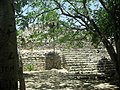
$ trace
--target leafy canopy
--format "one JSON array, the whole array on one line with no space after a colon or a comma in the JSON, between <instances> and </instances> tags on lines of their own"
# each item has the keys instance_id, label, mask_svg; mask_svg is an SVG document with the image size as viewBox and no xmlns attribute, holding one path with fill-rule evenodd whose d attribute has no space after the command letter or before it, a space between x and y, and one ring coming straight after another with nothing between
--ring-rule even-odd
<instances>
[{"instance_id":1,"label":"leafy canopy","mask_svg":"<svg viewBox=\"0 0 120 90\"><path fill-rule=\"evenodd\" d=\"M21 28L30 27L30 25L35 24L39 24L44 27L42 28L49 27L49 30L47 30L47 33L44 33L45 29L43 32L43 33L38 34L39 37L43 39L44 38L51 38L55 40L56 42L61 43L68 43L74 46L78 46L81 44L81 40L85 39L83 40L91 41L97 45L103 40L103 38L109 39L111 41L111 43L115 33L115 28L113 25L114 21L112 20L115 18L111 18L111 16L109 12L114 12L114 9L115 5L119 4L119 1L115 0L114 1L110 0L105 0L107 1L101 0L22 0L18 1L15 2L17 2L16 7L17 5L16 10L18 18L16 19L18 27L19 25L20 27ZM22 6L22 8L19 7Z\"/></svg>"}]
</instances>

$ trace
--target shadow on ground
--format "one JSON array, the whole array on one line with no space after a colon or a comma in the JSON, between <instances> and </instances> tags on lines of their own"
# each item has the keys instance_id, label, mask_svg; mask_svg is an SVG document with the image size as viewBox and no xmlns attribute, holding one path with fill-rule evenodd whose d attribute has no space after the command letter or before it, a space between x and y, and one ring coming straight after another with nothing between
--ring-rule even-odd
<instances>
[{"instance_id":1,"label":"shadow on ground","mask_svg":"<svg viewBox=\"0 0 120 90\"><path fill-rule=\"evenodd\" d=\"M80 79L74 78L75 73L66 72L68 71L62 70L53 69L51 70L38 71L24 72L24 73L26 85L26 90L119 90L119 88L115 85L111 85L110 83L106 82L106 80L91 79L87 78L89 79Z\"/></svg>"}]
</instances>

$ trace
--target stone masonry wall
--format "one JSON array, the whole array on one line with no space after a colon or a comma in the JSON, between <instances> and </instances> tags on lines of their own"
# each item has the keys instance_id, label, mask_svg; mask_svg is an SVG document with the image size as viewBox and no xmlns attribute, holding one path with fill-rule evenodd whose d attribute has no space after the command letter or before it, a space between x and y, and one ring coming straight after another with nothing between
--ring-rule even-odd
<instances>
[{"instance_id":1,"label":"stone masonry wall","mask_svg":"<svg viewBox=\"0 0 120 90\"><path fill-rule=\"evenodd\" d=\"M104 49L92 49L86 48L84 49L78 49L64 50L63 53L64 53L66 62L70 72L77 73L79 73L81 75L99 75L104 74L111 75L113 74L115 70L112 62L111 61L109 56L106 50Z\"/></svg>"},{"instance_id":2,"label":"stone masonry wall","mask_svg":"<svg viewBox=\"0 0 120 90\"><path fill-rule=\"evenodd\" d=\"M28 71L35 70L35 71L44 70L46 69L46 59L45 54L49 52L52 52L52 50L32 50L34 51L28 50L19 50L19 52L23 65L23 69L24 71ZM56 52L61 53L59 51Z\"/></svg>"},{"instance_id":3,"label":"stone masonry wall","mask_svg":"<svg viewBox=\"0 0 120 90\"><path fill-rule=\"evenodd\" d=\"M105 49L90 49L84 48L86 49L75 49L65 50L61 52L62 51L57 51L59 54L61 58L61 65L69 71L71 72L83 74L83 75L86 74L100 74L105 72L108 71L107 73L109 73L114 70L113 64L112 64L108 55ZM24 71L29 70L30 70L31 67L31 70L45 70L46 66L45 61L45 53L52 51L50 50L33 50L35 51L22 50L21 52L20 50L20 55L23 63L24 69ZM65 59L66 60L62 60L62 55L64 55ZM104 59L105 57L105 61ZM63 64L64 62L64 66Z\"/></svg>"}]
</instances>

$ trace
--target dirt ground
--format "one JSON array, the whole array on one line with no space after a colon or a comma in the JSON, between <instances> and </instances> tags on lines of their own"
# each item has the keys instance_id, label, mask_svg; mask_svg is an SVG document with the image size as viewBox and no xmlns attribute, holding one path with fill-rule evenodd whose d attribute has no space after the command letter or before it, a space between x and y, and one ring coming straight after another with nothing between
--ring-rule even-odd
<instances>
[{"instance_id":1,"label":"dirt ground","mask_svg":"<svg viewBox=\"0 0 120 90\"><path fill-rule=\"evenodd\" d=\"M70 76L71 73L63 69L60 70L54 69L51 70L37 71L24 72L25 79L26 89L27 90L119 90L119 89L116 85L112 85L104 80L99 80L83 79L79 79L79 80L72 77L74 76Z\"/></svg>"}]
</instances>

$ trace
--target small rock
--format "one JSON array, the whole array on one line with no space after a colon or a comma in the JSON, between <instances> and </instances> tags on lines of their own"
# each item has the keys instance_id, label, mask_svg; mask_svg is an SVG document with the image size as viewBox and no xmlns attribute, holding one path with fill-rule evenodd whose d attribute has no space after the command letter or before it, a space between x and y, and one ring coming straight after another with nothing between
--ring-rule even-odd
<instances>
[{"instance_id":1,"label":"small rock","mask_svg":"<svg viewBox=\"0 0 120 90\"><path fill-rule=\"evenodd\" d=\"M58 72L63 73L67 73L69 72L65 69L59 69Z\"/></svg>"},{"instance_id":2,"label":"small rock","mask_svg":"<svg viewBox=\"0 0 120 90\"><path fill-rule=\"evenodd\" d=\"M94 87L98 89L107 89L112 88L110 89L114 88L112 89L118 88L118 87L114 85L110 85L109 83L101 83L103 84L99 84L95 86Z\"/></svg>"},{"instance_id":3,"label":"small rock","mask_svg":"<svg viewBox=\"0 0 120 90\"><path fill-rule=\"evenodd\" d=\"M63 88L64 87L66 87L66 84L65 83L62 83L58 85Z\"/></svg>"}]
</instances>

